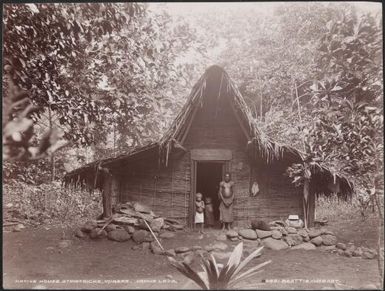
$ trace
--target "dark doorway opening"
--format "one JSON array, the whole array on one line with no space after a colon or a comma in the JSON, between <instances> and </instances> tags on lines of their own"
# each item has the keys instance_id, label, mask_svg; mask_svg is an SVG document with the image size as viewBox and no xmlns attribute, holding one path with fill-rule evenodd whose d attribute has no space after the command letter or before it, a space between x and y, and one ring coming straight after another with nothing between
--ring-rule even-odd
<instances>
[{"instance_id":1,"label":"dark doorway opening","mask_svg":"<svg viewBox=\"0 0 385 291\"><path fill-rule=\"evenodd\" d=\"M210 197L213 205L214 215L214 221L216 226L219 219L219 205L220 203L218 195L220 181L222 181L224 168L224 162L197 162L196 177L196 193L202 193L205 201L205 197Z\"/></svg>"}]
</instances>

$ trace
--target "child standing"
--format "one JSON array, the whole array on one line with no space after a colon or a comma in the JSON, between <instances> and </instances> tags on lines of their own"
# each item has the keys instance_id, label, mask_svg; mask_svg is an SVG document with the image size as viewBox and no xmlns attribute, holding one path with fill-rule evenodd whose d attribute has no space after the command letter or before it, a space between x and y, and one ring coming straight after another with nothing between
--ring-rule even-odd
<instances>
[{"instance_id":1,"label":"child standing","mask_svg":"<svg viewBox=\"0 0 385 291\"><path fill-rule=\"evenodd\" d=\"M195 224L196 226L200 225L201 227L200 233L203 233L204 225L204 213L205 205L203 200L202 199L203 197L201 193L196 193L196 198L195 205L196 209L195 218Z\"/></svg>"},{"instance_id":2,"label":"child standing","mask_svg":"<svg viewBox=\"0 0 385 291\"><path fill-rule=\"evenodd\" d=\"M207 197L205 200L205 220L206 224L210 227L213 227L214 223L214 218L213 207L212 202L210 197Z\"/></svg>"}]
</instances>

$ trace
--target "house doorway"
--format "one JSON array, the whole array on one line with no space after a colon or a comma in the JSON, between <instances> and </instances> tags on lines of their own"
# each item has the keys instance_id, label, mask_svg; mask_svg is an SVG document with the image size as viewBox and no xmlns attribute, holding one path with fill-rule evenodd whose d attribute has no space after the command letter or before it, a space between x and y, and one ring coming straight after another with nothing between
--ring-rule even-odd
<instances>
[{"instance_id":1,"label":"house doorway","mask_svg":"<svg viewBox=\"0 0 385 291\"><path fill-rule=\"evenodd\" d=\"M219 207L220 201L218 196L219 186L220 181L222 181L224 173L225 164L224 162L198 161L196 168L196 193L202 193L204 199L210 197L212 202L214 213L214 225L217 226L219 219Z\"/></svg>"}]
</instances>

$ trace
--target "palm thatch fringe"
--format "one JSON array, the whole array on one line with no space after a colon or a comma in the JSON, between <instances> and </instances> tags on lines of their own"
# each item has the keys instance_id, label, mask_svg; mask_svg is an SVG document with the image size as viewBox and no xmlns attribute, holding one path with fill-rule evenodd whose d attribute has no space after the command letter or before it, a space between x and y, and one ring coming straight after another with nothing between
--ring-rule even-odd
<instances>
[{"instance_id":1,"label":"palm thatch fringe","mask_svg":"<svg viewBox=\"0 0 385 291\"><path fill-rule=\"evenodd\" d=\"M208 80L213 77L220 81L217 98L228 98L234 108L236 114L246 131L248 140L248 151L252 158L263 160L267 164L271 164L275 162L285 160L299 163L304 161L304 154L296 149L286 145L281 145L264 136L257 127L249 108L240 92L227 73L220 66L210 66L193 87L190 94L181 110L169 128L161 138L156 142L142 148L136 149L126 155L115 158L102 160L102 164L107 165L123 159L128 159L139 152L149 150L155 147L158 151L159 164L168 165L169 160L169 156L173 151L175 141L180 142L182 138L188 130L195 113L198 108L203 106L204 100L207 94ZM346 192L353 192L353 185L347 178L340 175L333 174L325 167L317 166L312 168L312 172L322 175L333 176L334 180L338 179L343 182ZM65 179L74 179L70 177L79 176L84 178L82 173L91 170L95 171L94 164L99 162L94 162L67 174Z\"/></svg>"},{"instance_id":2,"label":"palm thatch fringe","mask_svg":"<svg viewBox=\"0 0 385 291\"><path fill-rule=\"evenodd\" d=\"M145 146L140 146L133 149L127 153L118 156L113 158L108 158L94 161L72 171L68 173L64 176L63 181L64 186L73 186L81 188L85 187L88 188L95 188L94 185L97 178L98 168L99 166L108 168L112 166L116 166L120 162L124 162L129 159L134 158L139 155L146 154L150 151L154 151L159 147L158 143L151 143Z\"/></svg>"}]
</instances>

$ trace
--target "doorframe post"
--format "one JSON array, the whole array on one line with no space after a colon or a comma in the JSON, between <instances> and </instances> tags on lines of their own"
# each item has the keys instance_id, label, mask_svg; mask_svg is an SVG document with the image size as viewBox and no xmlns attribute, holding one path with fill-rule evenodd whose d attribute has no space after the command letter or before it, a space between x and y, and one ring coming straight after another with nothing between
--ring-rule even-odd
<instances>
[{"instance_id":1,"label":"doorframe post","mask_svg":"<svg viewBox=\"0 0 385 291\"><path fill-rule=\"evenodd\" d=\"M196 187L197 162L198 161L191 159L191 189L189 213L188 222L188 226L193 229L194 223L195 203L194 204L195 199Z\"/></svg>"}]
</instances>

